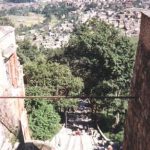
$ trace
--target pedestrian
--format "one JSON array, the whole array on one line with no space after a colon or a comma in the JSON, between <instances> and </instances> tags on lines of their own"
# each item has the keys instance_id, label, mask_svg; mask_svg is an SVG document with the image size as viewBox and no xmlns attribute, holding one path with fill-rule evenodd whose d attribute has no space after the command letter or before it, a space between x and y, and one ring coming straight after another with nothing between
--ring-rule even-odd
<instances>
[{"instance_id":1,"label":"pedestrian","mask_svg":"<svg viewBox=\"0 0 150 150\"><path fill-rule=\"evenodd\" d=\"M113 147L110 145L109 144L107 150L113 150Z\"/></svg>"}]
</instances>

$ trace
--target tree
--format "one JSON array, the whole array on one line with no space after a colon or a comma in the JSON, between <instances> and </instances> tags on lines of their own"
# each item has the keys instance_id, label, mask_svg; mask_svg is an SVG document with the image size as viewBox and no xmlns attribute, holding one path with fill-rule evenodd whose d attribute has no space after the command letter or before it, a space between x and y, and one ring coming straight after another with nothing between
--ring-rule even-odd
<instances>
[{"instance_id":1,"label":"tree","mask_svg":"<svg viewBox=\"0 0 150 150\"><path fill-rule=\"evenodd\" d=\"M40 98L36 98L38 99L31 99L30 101L26 100L26 103L25 103L27 111L29 115L29 125L31 130L32 136L33 138L38 139L44 140L52 138L57 131L58 133L58 131L60 127L59 123L60 121L60 117L56 111L55 110L52 104L48 101L46 101ZM26 90L26 94L29 95L42 95L44 91L45 94L46 92L46 91L40 87L28 87Z\"/></svg>"},{"instance_id":2,"label":"tree","mask_svg":"<svg viewBox=\"0 0 150 150\"><path fill-rule=\"evenodd\" d=\"M25 75L25 83L29 86L33 86L47 88L45 87L49 88L49 95L61 95L64 90L70 90L67 92L71 92L68 94L72 95L75 95L80 93L83 87L83 83L81 78L73 76L70 69L65 65L61 65L57 63L47 62L44 63L43 61L41 64L41 59L40 61L38 57L35 62L29 62L24 65Z\"/></svg>"},{"instance_id":3,"label":"tree","mask_svg":"<svg viewBox=\"0 0 150 150\"><path fill-rule=\"evenodd\" d=\"M39 106L37 110L36 108L31 114L29 119L30 123L30 127L32 130L32 136L37 139L41 139L44 140L49 139L55 134L56 134L59 128L60 117L55 111L52 105L48 105L45 103L42 104L44 105Z\"/></svg>"},{"instance_id":4,"label":"tree","mask_svg":"<svg viewBox=\"0 0 150 150\"><path fill-rule=\"evenodd\" d=\"M50 61L47 61L47 58L49 58L45 52L33 45L27 40L25 40L21 43L18 43L19 47L18 48L18 54L19 58L24 66L24 80L26 87L26 95L40 96L46 96L53 95L57 96L62 95L75 95L79 94L82 90L84 85L82 79L78 77L73 76L71 71L69 67L65 65L62 65L58 63L54 63ZM44 139L50 138L58 131L60 118L56 112L56 107L58 108L60 103L62 108L66 108L66 104L71 107L75 105L76 103L71 100L62 100L62 101L57 103L49 102L39 98L39 99L26 100L26 107L29 117L29 121L32 132L32 136L37 139L41 139L46 140Z\"/></svg>"},{"instance_id":5,"label":"tree","mask_svg":"<svg viewBox=\"0 0 150 150\"><path fill-rule=\"evenodd\" d=\"M27 95L43 96L50 95L66 95L70 94L71 95L75 95L79 94L82 90L83 86L83 83L81 78L75 77L72 75L70 68L65 65L61 65L57 63L47 62L45 58L44 60L44 55L40 54L34 61L27 61L24 65L25 76L26 92ZM43 139L51 138L58 130L60 120L58 116L52 108L52 105L56 107L60 107L59 102L57 103L48 102L44 101L42 103L42 99L34 99L30 101L26 101L26 107L29 115L30 121L30 126L33 134L32 134L34 138ZM61 107L65 108L67 103L67 106L71 107L75 105L72 100L62 100L61 105L62 103Z\"/></svg>"},{"instance_id":6,"label":"tree","mask_svg":"<svg viewBox=\"0 0 150 150\"><path fill-rule=\"evenodd\" d=\"M66 63L71 69L74 75L82 78L84 82L84 89L83 91L86 95L105 96L117 95L116 96L127 94L129 90L131 76L134 58L135 53L134 46L130 41L130 39L121 35L118 30L116 30L113 26L109 25L102 21L99 21L95 19L92 19L80 26L76 27L72 35L68 45L64 50L64 54L59 57L55 58L62 63ZM113 100L103 99L96 100L94 99L90 99L93 120L97 121L97 117L96 113L100 113L102 110L106 109L106 113L108 110L113 108L113 111L118 112L122 117L121 113L125 110L120 111L117 104Z\"/></svg>"},{"instance_id":7,"label":"tree","mask_svg":"<svg viewBox=\"0 0 150 150\"><path fill-rule=\"evenodd\" d=\"M35 61L36 58L41 54L38 48L34 45L32 45L30 41L26 39L24 41L16 43L18 44L17 54L19 58L21 64L24 64L30 61L31 63L31 61Z\"/></svg>"},{"instance_id":8,"label":"tree","mask_svg":"<svg viewBox=\"0 0 150 150\"><path fill-rule=\"evenodd\" d=\"M104 22L95 19L88 21L84 24L76 28L70 40L67 48L65 49L64 54L61 58L61 62L66 63L70 66L72 70L74 75L80 77L84 80L85 86L84 90L85 94L102 95L108 95L112 94L119 95L124 93L128 91L131 77L135 51L134 52L133 45L128 38L121 35L113 26L109 25Z\"/></svg>"}]
</instances>

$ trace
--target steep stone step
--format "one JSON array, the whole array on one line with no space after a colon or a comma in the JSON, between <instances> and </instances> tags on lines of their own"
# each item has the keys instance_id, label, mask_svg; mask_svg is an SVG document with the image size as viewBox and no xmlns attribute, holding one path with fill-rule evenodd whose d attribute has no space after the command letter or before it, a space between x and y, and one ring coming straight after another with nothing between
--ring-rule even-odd
<instances>
[{"instance_id":1,"label":"steep stone step","mask_svg":"<svg viewBox=\"0 0 150 150\"><path fill-rule=\"evenodd\" d=\"M4 144L3 142L3 145L0 149L3 150L12 150L12 145L9 141L9 139L6 139Z\"/></svg>"}]
</instances>

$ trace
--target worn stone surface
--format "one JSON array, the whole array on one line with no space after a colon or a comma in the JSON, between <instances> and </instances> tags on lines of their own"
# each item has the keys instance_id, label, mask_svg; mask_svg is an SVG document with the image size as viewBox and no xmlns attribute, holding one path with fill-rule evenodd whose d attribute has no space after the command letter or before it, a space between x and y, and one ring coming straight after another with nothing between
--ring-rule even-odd
<instances>
[{"instance_id":1,"label":"worn stone surface","mask_svg":"<svg viewBox=\"0 0 150 150\"><path fill-rule=\"evenodd\" d=\"M18 60L16 52L16 44L15 39L14 28L7 26L0 26L0 78L0 96L25 96L23 78L23 70ZM1 97L0 102L0 149L3 150L11 150L16 139L17 134L21 131L19 130L22 129L23 136L24 140L29 139L30 139L27 120L27 116L25 112L26 112L24 106L24 100L22 99L2 99ZM22 121L26 125L22 126Z\"/></svg>"},{"instance_id":2,"label":"worn stone surface","mask_svg":"<svg viewBox=\"0 0 150 150\"><path fill-rule=\"evenodd\" d=\"M140 31L140 35L139 40L138 47L134 69L133 77L131 85L131 96L136 96L135 100L133 100L129 101L128 111L126 121L125 129L124 146L124 150L149 150L150 148L149 144L150 138L150 16L146 14L143 13L142 16Z\"/></svg>"}]
</instances>

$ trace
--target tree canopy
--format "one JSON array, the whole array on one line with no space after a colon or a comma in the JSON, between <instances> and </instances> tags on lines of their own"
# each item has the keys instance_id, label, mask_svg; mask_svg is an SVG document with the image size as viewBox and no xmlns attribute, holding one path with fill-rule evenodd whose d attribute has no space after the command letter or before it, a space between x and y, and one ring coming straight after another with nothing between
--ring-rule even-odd
<instances>
[{"instance_id":1,"label":"tree canopy","mask_svg":"<svg viewBox=\"0 0 150 150\"><path fill-rule=\"evenodd\" d=\"M109 25L104 22L93 19L80 26L75 29L67 47L64 51L64 55L61 57L61 61L68 64L71 68L75 76L80 76L84 80L85 88L84 90L85 94L102 95L113 94L117 94L117 95L121 94L129 89L132 70L134 58L135 53L133 45L127 37L121 35L113 26Z\"/></svg>"},{"instance_id":2,"label":"tree canopy","mask_svg":"<svg viewBox=\"0 0 150 150\"><path fill-rule=\"evenodd\" d=\"M24 66L24 79L26 87L26 91L27 95L40 95L44 96L49 95L76 95L83 94L99 96L112 95L119 95L127 93L129 88L135 52L134 48L135 48L130 39L122 35L112 26L105 23L105 22L92 19L80 26L75 28L72 34L69 42L64 49L51 50L47 50L39 49L26 40L19 44L18 52L21 62ZM68 106L73 107L77 106L77 100L66 100L58 101L55 105L51 102L42 101L42 99L36 100L26 102L26 108L27 108L31 123L31 128L34 133L33 136L36 138L45 139L52 136L56 130L59 125L59 118L57 113L53 110L52 105L55 107L64 107L64 112ZM92 112L100 111L104 108L108 109L113 106L113 107L117 107L117 105L113 100L109 101L107 99L98 102L95 100L90 100L91 104ZM44 113L45 110L52 113L56 118L54 116L53 124L53 128L48 120L52 117L45 113L46 120L42 126L40 126ZM47 130L52 129L52 132L48 136L43 134L39 135L41 131L45 133L42 128L43 125ZM116 109L112 109L114 110L120 113L121 111ZM37 119L35 119L36 114L38 114ZM121 103L119 106L123 106ZM36 128L37 124L39 127Z\"/></svg>"},{"instance_id":3,"label":"tree canopy","mask_svg":"<svg viewBox=\"0 0 150 150\"><path fill-rule=\"evenodd\" d=\"M24 65L24 80L26 88L26 95L40 96L46 96L53 95L57 96L62 95L78 95L82 90L84 86L83 81L80 77L75 77L72 73L70 69L67 65L62 65L58 63L49 61L46 59L50 57L47 57L44 53L44 52L39 49L35 46L31 44L28 40L26 40L21 43L18 43L19 47L18 48L18 55L22 64ZM51 102L49 102L39 98L40 99L33 99L30 101L26 101L26 106L29 117L29 119L30 127L32 131L32 136L37 139L42 139L44 140L50 138L58 131L60 118L58 114L55 110L54 107L71 107L75 105L77 105L76 100L62 100L60 103L59 101L54 105L51 100Z\"/></svg>"},{"instance_id":4,"label":"tree canopy","mask_svg":"<svg viewBox=\"0 0 150 150\"><path fill-rule=\"evenodd\" d=\"M70 69L67 66L58 64L59 63L45 63L47 62L39 63L39 60L36 60L36 62L30 62L26 63L24 67L25 73L25 82L28 86L32 86L45 88L49 88L49 92L46 94L53 95L57 95L61 94L61 90L63 93L63 90L70 90L67 92L71 92L68 94L75 95L76 95L80 93L83 87L83 83L81 78L73 76Z\"/></svg>"}]
</instances>

